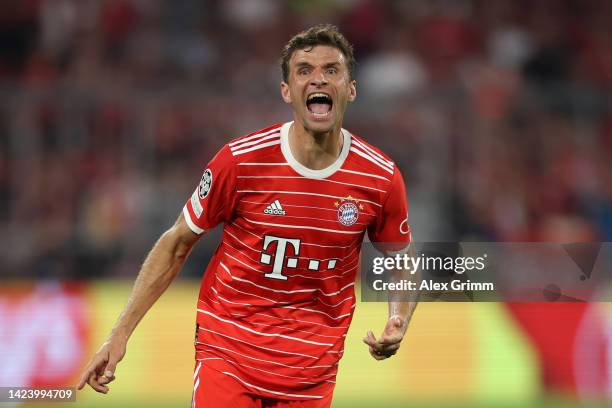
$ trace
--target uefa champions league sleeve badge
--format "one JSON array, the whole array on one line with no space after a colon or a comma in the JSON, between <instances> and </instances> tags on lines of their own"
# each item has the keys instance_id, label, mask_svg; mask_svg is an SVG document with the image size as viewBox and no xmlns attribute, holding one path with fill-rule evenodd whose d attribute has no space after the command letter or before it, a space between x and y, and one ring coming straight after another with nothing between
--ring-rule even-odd
<instances>
[{"instance_id":1,"label":"uefa champions league sleeve badge","mask_svg":"<svg viewBox=\"0 0 612 408\"><path fill-rule=\"evenodd\" d=\"M203 174L199 184L198 191L198 192L200 199L204 199L208 194L211 188L213 179L212 173L210 169L206 169Z\"/></svg>"}]
</instances>

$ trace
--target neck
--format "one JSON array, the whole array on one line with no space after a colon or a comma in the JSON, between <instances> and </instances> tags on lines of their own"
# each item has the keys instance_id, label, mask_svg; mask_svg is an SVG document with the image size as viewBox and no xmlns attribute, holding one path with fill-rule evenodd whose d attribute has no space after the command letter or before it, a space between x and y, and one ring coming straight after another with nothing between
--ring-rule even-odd
<instances>
[{"instance_id":1,"label":"neck","mask_svg":"<svg viewBox=\"0 0 612 408\"><path fill-rule=\"evenodd\" d=\"M343 145L343 138L340 125L338 125L328 132L320 133L313 132L307 129L298 120L294 120L293 124L289 130L289 146L293 155L296 160L306 167L315 170L320 170L328 167L333 164L340 155Z\"/></svg>"}]
</instances>

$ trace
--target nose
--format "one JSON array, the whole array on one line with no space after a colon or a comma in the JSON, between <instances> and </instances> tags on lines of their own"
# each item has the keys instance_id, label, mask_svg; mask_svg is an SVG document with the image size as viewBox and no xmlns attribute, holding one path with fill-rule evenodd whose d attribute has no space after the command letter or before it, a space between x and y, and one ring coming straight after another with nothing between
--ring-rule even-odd
<instances>
[{"instance_id":1,"label":"nose","mask_svg":"<svg viewBox=\"0 0 612 408\"><path fill-rule=\"evenodd\" d=\"M314 70L311 80L311 84L315 86L323 86L327 84L328 82L326 78L325 74L323 70L318 68Z\"/></svg>"}]
</instances>

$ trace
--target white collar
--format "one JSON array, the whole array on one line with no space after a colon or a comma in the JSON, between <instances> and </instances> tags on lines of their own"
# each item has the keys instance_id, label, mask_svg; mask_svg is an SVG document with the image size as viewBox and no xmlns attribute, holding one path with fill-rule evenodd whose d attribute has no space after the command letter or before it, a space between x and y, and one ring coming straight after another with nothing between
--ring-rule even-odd
<instances>
[{"instance_id":1,"label":"white collar","mask_svg":"<svg viewBox=\"0 0 612 408\"><path fill-rule=\"evenodd\" d=\"M311 169L301 164L292 154L289 142L289 130L294 121L283 124L280 131L281 137L281 151L287 162L296 172L305 177L321 179L329 177L337 171L343 164L348 155L351 144L351 134L344 129L341 129L343 136L343 144L341 152L336 161L326 168L319 170Z\"/></svg>"}]
</instances>

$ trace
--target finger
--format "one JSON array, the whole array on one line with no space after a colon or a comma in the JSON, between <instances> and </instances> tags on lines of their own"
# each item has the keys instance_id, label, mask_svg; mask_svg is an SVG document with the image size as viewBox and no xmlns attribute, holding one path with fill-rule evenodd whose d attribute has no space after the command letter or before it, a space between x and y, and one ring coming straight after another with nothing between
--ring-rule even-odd
<instances>
[{"instance_id":1,"label":"finger","mask_svg":"<svg viewBox=\"0 0 612 408\"><path fill-rule=\"evenodd\" d=\"M402 341L403 337L400 333L394 333L396 334L388 335L382 335L378 343L384 345L390 345L394 344L399 343Z\"/></svg>"},{"instance_id":2,"label":"finger","mask_svg":"<svg viewBox=\"0 0 612 408\"><path fill-rule=\"evenodd\" d=\"M108 378L104 376L101 376L97 378L97 383L103 386L107 386L112 380L113 379L108 379Z\"/></svg>"},{"instance_id":3,"label":"finger","mask_svg":"<svg viewBox=\"0 0 612 408\"><path fill-rule=\"evenodd\" d=\"M107 371L104 375L98 377L98 383L101 384L107 384L111 382L115 379L115 376L114 375L110 375L110 372Z\"/></svg>"},{"instance_id":4,"label":"finger","mask_svg":"<svg viewBox=\"0 0 612 408\"><path fill-rule=\"evenodd\" d=\"M392 350L388 351L385 351L380 353L380 355L385 356L383 357L388 358L396 354L397 354L397 350Z\"/></svg>"},{"instance_id":5,"label":"finger","mask_svg":"<svg viewBox=\"0 0 612 408\"><path fill-rule=\"evenodd\" d=\"M99 384L97 381L97 375L93 372L88 379L88 383L95 391L106 394L108 392L108 388L104 385Z\"/></svg>"},{"instance_id":6,"label":"finger","mask_svg":"<svg viewBox=\"0 0 612 408\"><path fill-rule=\"evenodd\" d=\"M364 337L363 340L363 342L371 347L375 347L376 345L376 341L374 341L368 337Z\"/></svg>"},{"instance_id":7,"label":"finger","mask_svg":"<svg viewBox=\"0 0 612 408\"><path fill-rule=\"evenodd\" d=\"M83 373L79 382L78 389L82 389L88 381L91 376L96 374L101 368L100 366L103 365L104 361L103 359L96 355L90 362L87 366Z\"/></svg>"},{"instance_id":8,"label":"finger","mask_svg":"<svg viewBox=\"0 0 612 408\"><path fill-rule=\"evenodd\" d=\"M377 349L370 347L370 351L373 357L379 360L385 359L390 357L396 354L399 349L400 345L401 344L394 344L394 345L382 347L382 348Z\"/></svg>"},{"instance_id":9,"label":"finger","mask_svg":"<svg viewBox=\"0 0 612 408\"><path fill-rule=\"evenodd\" d=\"M103 374L99 375L98 378L98 382L101 384L105 384L109 383L115 379L114 371L108 367L110 366L114 369L114 365L112 367L110 361L103 370Z\"/></svg>"},{"instance_id":10,"label":"finger","mask_svg":"<svg viewBox=\"0 0 612 408\"><path fill-rule=\"evenodd\" d=\"M80 378L77 387L78 390L84 389L83 388L87 382L88 379L93 372L93 370L89 365L83 372Z\"/></svg>"},{"instance_id":11,"label":"finger","mask_svg":"<svg viewBox=\"0 0 612 408\"><path fill-rule=\"evenodd\" d=\"M380 351L375 348L370 347L369 349L370 353L374 358L378 359L382 359L384 356Z\"/></svg>"},{"instance_id":12,"label":"finger","mask_svg":"<svg viewBox=\"0 0 612 408\"><path fill-rule=\"evenodd\" d=\"M370 348L370 353L373 358L379 361L382 360L383 360L387 357L383 355L382 355L374 349L372 348Z\"/></svg>"},{"instance_id":13,"label":"finger","mask_svg":"<svg viewBox=\"0 0 612 408\"><path fill-rule=\"evenodd\" d=\"M371 330L367 332L366 337L363 338L363 342L373 347L375 346L377 342L375 337L372 331Z\"/></svg>"},{"instance_id":14,"label":"finger","mask_svg":"<svg viewBox=\"0 0 612 408\"><path fill-rule=\"evenodd\" d=\"M106 359L102 360L101 364L98 365L96 372L97 376L96 381L101 387L106 389L106 393L109 389L104 385L109 383L115 379L114 372L117 364L117 360L109 356L108 360Z\"/></svg>"},{"instance_id":15,"label":"finger","mask_svg":"<svg viewBox=\"0 0 612 408\"><path fill-rule=\"evenodd\" d=\"M118 363L118 359L111 355L109 358L108 362L107 362L104 374L107 378L114 378L114 374Z\"/></svg>"},{"instance_id":16,"label":"finger","mask_svg":"<svg viewBox=\"0 0 612 408\"><path fill-rule=\"evenodd\" d=\"M375 350L380 351L381 347L381 345L374 335L372 331L370 330L368 333L368 340L369 340L368 344L374 348Z\"/></svg>"},{"instance_id":17,"label":"finger","mask_svg":"<svg viewBox=\"0 0 612 408\"><path fill-rule=\"evenodd\" d=\"M382 349L382 345L375 341L366 338L365 340L364 338L364 343L365 343L372 349L378 352Z\"/></svg>"},{"instance_id":18,"label":"finger","mask_svg":"<svg viewBox=\"0 0 612 408\"><path fill-rule=\"evenodd\" d=\"M396 352L400 347L400 343L395 343L397 344L388 345L383 347L381 351L381 353Z\"/></svg>"}]
</instances>

